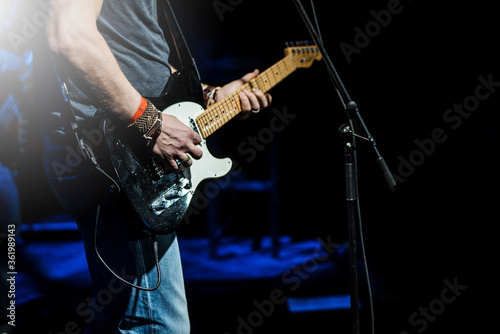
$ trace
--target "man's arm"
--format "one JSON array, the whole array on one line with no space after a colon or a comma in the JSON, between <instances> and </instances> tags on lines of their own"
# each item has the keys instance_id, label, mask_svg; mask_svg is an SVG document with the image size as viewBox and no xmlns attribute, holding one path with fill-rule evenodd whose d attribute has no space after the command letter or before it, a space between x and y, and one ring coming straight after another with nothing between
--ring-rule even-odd
<instances>
[{"instance_id":1,"label":"man's arm","mask_svg":"<svg viewBox=\"0 0 500 334\"><path fill-rule=\"evenodd\" d=\"M70 1L53 0L50 7L49 18L47 25L47 35L50 49L55 53L64 56L78 72L95 94L103 106L116 117L125 122L131 118L139 107L141 100L141 96L129 82L123 73L103 37L97 29L96 23L102 6L102 0Z\"/></svg>"},{"instance_id":2,"label":"man's arm","mask_svg":"<svg viewBox=\"0 0 500 334\"><path fill-rule=\"evenodd\" d=\"M46 30L50 49L55 53L66 58L76 70L95 94L99 103L126 126L140 107L142 98L139 93L126 78L103 37L98 30L96 22L102 7L102 0L71 1L67 0L51 0L49 16ZM173 116L164 115L161 134L154 142L151 148L155 154L165 161L168 167L174 170L179 169L176 160L183 161L188 153L196 159L201 158L202 152L196 145L201 141L200 136Z\"/></svg>"}]
</instances>

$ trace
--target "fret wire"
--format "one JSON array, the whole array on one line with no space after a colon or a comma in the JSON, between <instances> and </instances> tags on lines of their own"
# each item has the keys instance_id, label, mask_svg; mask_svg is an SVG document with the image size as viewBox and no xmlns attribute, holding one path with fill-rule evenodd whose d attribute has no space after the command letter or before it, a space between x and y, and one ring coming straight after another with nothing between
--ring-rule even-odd
<instances>
[{"instance_id":1,"label":"fret wire","mask_svg":"<svg viewBox=\"0 0 500 334\"><path fill-rule=\"evenodd\" d=\"M227 123L229 121L226 110L225 108L219 107L221 116L224 123L223 124Z\"/></svg>"},{"instance_id":2,"label":"fret wire","mask_svg":"<svg viewBox=\"0 0 500 334\"><path fill-rule=\"evenodd\" d=\"M213 133L241 112L241 102L239 98L239 92L245 89L251 90L252 86L264 92L268 91L297 69L291 54L281 60L265 71L253 80L253 84L249 83L245 83L241 88L223 100L215 104L208 108L197 117L196 121L204 138Z\"/></svg>"},{"instance_id":3,"label":"fret wire","mask_svg":"<svg viewBox=\"0 0 500 334\"><path fill-rule=\"evenodd\" d=\"M266 90L269 90L276 85L277 81L275 77L274 72L272 68L269 68L271 69L265 71L264 74L268 79L269 84L269 88Z\"/></svg>"},{"instance_id":4,"label":"fret wire","mask_svg":"<svg viewBox=\"0 0 500 334\"><path fill-rule=\"evenodd\" d=\"M260 90L264 92L266 92L267 91L264 78L263 76L259 76L258 79L260 82Z\"/></svg>"},{"instance_id":5,"label":"fret wire","mask_svg":"<svg viewBox=\"0 0 500 334\"><path fill-rule=\"evenodd\" d=\"M232 95L231 95L227 98L229 99L224 100L224 105L226 109L231 111L232 113L232 105L231 98L232 100Z\"/></svg>"},{"instance_id":6,"label":"fret wire","mask_svg":"<svg viewBox=\"0 0 500 334\"><path fill-rule=\"evenodd\" d=\"M257 78L257 79L260 83L259 84L259 89L264 92L265 92L267 88L266 89L266 84L264 76L263 77L262 72Z\"/></svg>"},{"instance_id":7,"label":"fret wire","mask_svg":"<svg viewBox=\"0 0 500 334\"><path fill-rule=\"evenodd\" d=\"M213 112L212 130L214 132L220 127L219 124L219 120L218 116L216 112Z\"/></svg>"},{"instance_id":8,"label":"fret wire","mask_svg":"<svg viewBox=\"0 0 500 334\"><path fill-rule=\"evenodd\" d=\"M213 132L217 130L217 129L221 127L220 121L221 123L220 112L221 107L219 104L217 107L213 108L214 114L214 120L212 126L212 130Z\"/></svg>"},{"instance_id":9,"label":"fret wire","mask_svg":"<svg viewBox=\"0 0 500 334\"><path fill-rule=\"evenodd\" d=\"M262 91L263 91L267 92L268 90L267 84L267 80L265 76L263 75L259 77L261 78L260 79L262 83Z\"/></svg>"},{"instance_id":10,"label":"fret wire","mask_svg":"<svg viewBox=\"0 0 500 334\"><path fill-rule=\"evenodd\" d=\"M269 87L268 89L269 78L266 72L264 72L262 73L263 79L265 76L264 83L264 87L265 91L267 91L271 88Z\"/></svg>"},{"instance_id":11,"label":"fret wire","mask_svg":"<svg viewBox=\"0 0 500 334\"><path fill-rule=\"evenodd\" d=\"M214 115L213 108L212 108L208 110L208 115L207 113L209 124L209 125L210 130L213 126L214 122Z\"/></svg>"},{"instance_id":12,"label":"fret wire","mask_svg":"<svg viewBox=\"0 0 500 334\"><path fill-rule=\"evenodd\" d=\"M285 79L288 75L288 73L284 73L282 67L283 67L283 63L281 61L279 65L277 68L277 69L279 72L281 81Z\"/></svg>"},{"instance_id":13,"label":"fret wire","mask_svg":"<svg viewBox=\"0 0 500 334\"><path fill-rule=\"evenodd\" d=\"M207 114L205 111L201 116L202 116L201 118L203 126L202 126L205 130L206 128L208 123L208 119Z\"/></svg>"},{"instance_id":14,"label":"fret wire","mask_svg":"<svg viewBox=\"0 0 500 334\"><path fill-rule=\"evenodd\" d=\"M272 67L273 71L276 81L275 80L275 85L281 81L282 81L283 78L282 77L280 69L279 69L281 61L280 61L277 63Z\"/></svg>"},{"instance_id":15,"label":"fret wire","mask_svg":"<svg viewBox=\"0 0 500 334\"><path fill-rule=\"evenodd\" d=\"M224 108L219 107L215 109L217 110L217 112L219 127L219 128L226 123L225 119L224 118Z\"/></svg>"},{"instance_id":16,"label":"fret wire","mask_svg":"<svg viewBox=\"0 0 500 334\"><path fill-rule=\"evenodd\" d=\"M285 77L283 74L281 70L282 61L279 61L279 62L276 67L278 72L280 76L280 81L281 81L287 76L285 73Z\"/></svg>"},{"instance_id":17,"label":"fret wire","mask_svg":"<svg viewBox=\"0 0 500 334\"><path fill-rule=\"evenodd\" d=\"M287 64L287 59L290 59L287 57L283 59L282 64L284 66L286 73L289 73L286 75L289 75L292 71L289 70Z\"/></svg>"},{"instance_id":18,"label":"fret wire","mask_svg":"<svg viewBox=\"0 0 500 334\"><path fill-rule=\"evenodd\" d=\"M270 68L270 72L272 73L274 79L273 83L273 87L282 80L280 79L282 78L278 78L277 75L278 73L279 75L279 71L277 74L276 71L278 68L277 63L276 65Z\"/></svg>"},{"instance_id":19,"label":"fret wire","mask_svg":"<svg viewBox=\"0 0 500 334\"><path fill-rule=\"evenodd\" d=\"M280 65L280 70L282 73L282 75L283 79L284 79L289 76L292 72L293 71L289 71L286 65L286 61L283 61ZM283 76L283 72L285 73Z\"/></svg>"},{"instance_id":20,"label":"fret wire","mask_svg":"<svg viewBox=\"0 0 500 334\"><path fill-rule=\"evenodd\" d=\"M216 109L217 108L211 108L210 111L210 115L211 119L210 124L211 122L211 131L213 132L217 129L218 123L218 113Z\"/></svg>"},{"instance_id":21,"label":"fret wire","mask_svg":"<svg viewBox=\"0 0 500 334\"><path fill-rule=\"evenodd\" d=\"M275 83L274 72L271 70L267 70L263 73L265 73L265 75L268 79L269 84L270 86L268 90L270 90L273 86L274 88Z\"/></svg>"},{"instance_id":22,"label":"fret wire","mask_svg":"<svg viewBox=\"0 0 500 334\"><path fill-rule=\"evenodd\" d=\"M283 65L285 66L286 70L288 73L292 73L294 70L293 66L289 66L291 65L289 64L291 60L291 58L290 57L286 57L284 60Z\"/></svg>"},{"instance_id":23,"label":"fret wire","mask_svg":"<svg viewBox=\"0 0 500 334\"><path fill-rule=\"evenodd\" d=\"M286 76L290 75L293 71L289 70L286 63L288 58L285 58L281 63L281 67L283 68L286 73Z\"/></svg>"},{"instance_id":24,"label":"fret wire","mask_svg":"<svg viewBox=\"0 0 500 334\"><path fill-rule=\"evenodd\" d=\"M297 67L296 66L294 61L292 55L290 55L287 60L290 64L291 63L290 65L292 69L291 72L295 71Z\"/></svg>"},{"instance_id":25,"label":"fret wire","mask_svg":"<svg viewBox=\"0 0 500 334\"><path fill-rule=\"evenodd\" d=\"M235 92L228 96L228 97L225 101L225 103L226 111L227 109L231 116L231 118L234 117L234 105L233 101L238 93L239 92Z\"/></svg>"},{"instance_id":26,"label":"fret wire","mask_svg":"<svg viewBox=\"0 0 500 334\"><path fill-rule=\"evenodd\" d=\"M269 88L266 90L268 91L275 85L273 79L274 79L274 75L273 75L272 71L267 70L267 71L264 72L266 77L267 77L269 85Z\"/></svg>"},{"instance_id":27,"label":"fret wire","mask_svg":"<svg viewBox=\"0 0 500 334\"><path fill-rule=\"evenodd\" d=\"M205 116L203 112L202 114L197 117L196 119L198 126L200 129L201 133L204 138L205 138L209 135L206 132L205 120Z\"/></svg>"},{"instance_id":28,"label":"fret wire","mask_svg":"<svg viewBox=\"0 0 500 334\"><path fill-rule=\"evenodd\" d=\"M260 73L256 78L252 79L250 83L251 83L250 85L253 90L253 88L261 90L261 84L259 84L260 78Z\"/></svg>"}]
</instances>

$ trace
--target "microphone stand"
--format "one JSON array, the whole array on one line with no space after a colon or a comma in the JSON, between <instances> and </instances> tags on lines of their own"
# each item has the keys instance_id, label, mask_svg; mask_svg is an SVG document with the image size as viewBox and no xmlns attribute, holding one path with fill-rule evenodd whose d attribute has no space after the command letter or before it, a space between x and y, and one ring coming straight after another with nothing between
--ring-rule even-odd
<instances>
[{"instance_id":1,"label":"microphone stand","mask_svg":"<svg viewBox=\"0 0 500 334\"><path fill-rule=\"evenodd\" d=\"M293 0L316 45L319 49L324 59L330 76L334 84L337 93L344 107L348 123L341 126L339 130L340 136L344 144L345 154L345 191L347 206L350 272L350 297L352 329L353 334L360 334L359 307L359 294L357 263L356 228L359 221L360 223L360 212L358 198L356 143L356 138L360 138L369 143L374 153L379 166L391 191L395 190L396 183L385 161L377 149L376 144L361 116L357 104L350 97L325 49L320 37L317 33L304 8L299 0Z\"/></svg>"}]
</instances>

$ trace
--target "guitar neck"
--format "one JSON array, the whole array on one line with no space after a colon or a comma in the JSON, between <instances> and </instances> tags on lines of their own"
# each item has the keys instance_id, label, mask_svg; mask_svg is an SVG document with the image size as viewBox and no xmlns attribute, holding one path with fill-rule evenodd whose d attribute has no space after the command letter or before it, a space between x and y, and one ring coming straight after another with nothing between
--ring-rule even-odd
<instances>
[{"instance_id":1,"label":"guitar neck","mask_svg":"<svg viewBox=\"0 0 500 334\"><path fill-rule=\"evenodd\" d=\"M288 55L278 62L241 87L229 96L222 100L209 106L204 112L197 116L196 121L201 132L201 137L206 138L217 130L241 112L241 105L239 97L239 93L245 89L250 90L254 88L258 89L265 93L275 86L289 75L294 72L297 68L292 55Z\"/></svg>"}]
</instances>

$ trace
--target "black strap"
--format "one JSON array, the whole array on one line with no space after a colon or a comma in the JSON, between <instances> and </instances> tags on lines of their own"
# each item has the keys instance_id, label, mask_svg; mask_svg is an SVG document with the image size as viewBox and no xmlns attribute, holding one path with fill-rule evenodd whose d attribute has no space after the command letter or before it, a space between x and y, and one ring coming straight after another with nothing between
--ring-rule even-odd
<instances>
[{"instance_id":1,"label":"black strap","mask_svg":"<svg viewBox=\"0 0 500 334\"><path fill-rule=\"evenodd\" d=\"M80 155L85 161L90 163L90 166L102 174L105 178L105 179L113 184L118 193L121 192L121 187L117 181L104 170L96 159L93 149L88 142L84 141L83 137L80 132L79 124L76 117L67 88L66 83L61 75L64 75L64 78L68 79L68 77L63 71L58 68L47 45L47 49L50 60L62 94L63 100L67 108L68 112L61 111L61 118L63 122L63 127L66 135L71 136L75 143ZM105 133L106 122L104 123L102 131Z\"/></svg>"},{"instance_id":2,"label":"black strap","mask_svg":"<svg viewBox=\"0 0 500 334\"><path fill-rule=\"evenodd\" d=\"M48 47L48 43L46 43L46 48L56 77L60 88L62 97L65 104L69 112L61 111L61 118L64 124L63 125L66 135L70 135L74 137L77 145L76 146L80 154L85 160L89 160L89 157L83 144L82 137L80 134L79 127L71 102L67 88L66 81L62 78L68 79L68 75L61 73L62 69L59 69L55 61L53 56Z\"/></svg>"}]
</instances>

